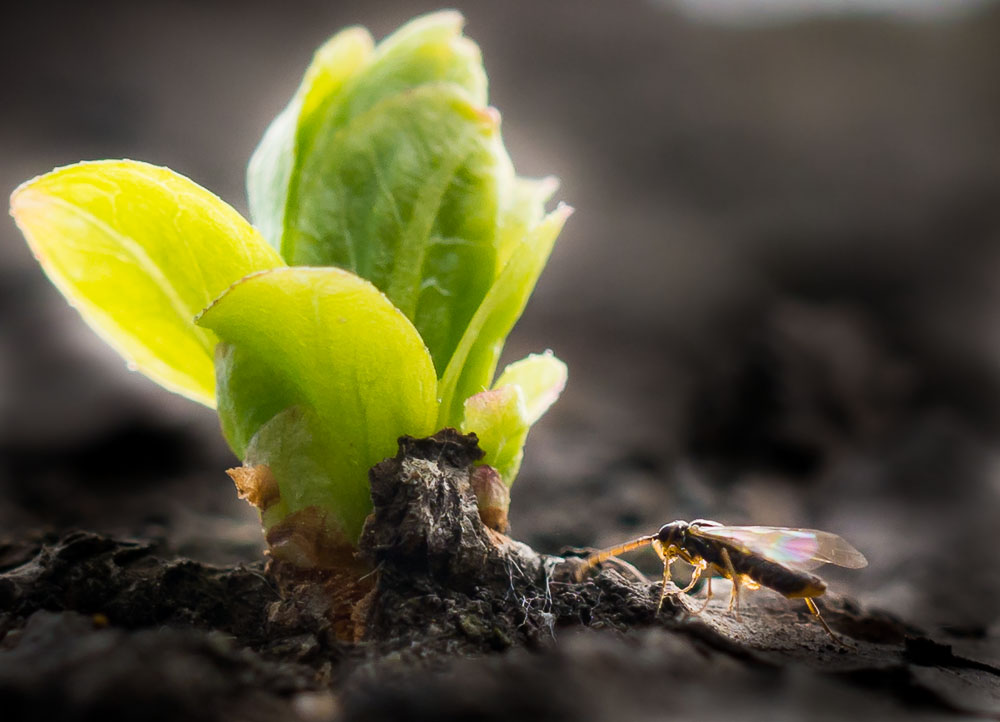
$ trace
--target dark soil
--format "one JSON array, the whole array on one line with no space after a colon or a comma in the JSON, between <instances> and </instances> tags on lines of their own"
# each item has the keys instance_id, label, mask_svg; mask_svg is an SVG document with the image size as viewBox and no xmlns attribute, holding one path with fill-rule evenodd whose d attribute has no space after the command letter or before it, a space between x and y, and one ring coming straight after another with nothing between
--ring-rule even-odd
<instances>
[{"instance_id":1,"label":"dark soil","mask_svg":"<svg viewBox=\"0 0 1000 722\"><path fill-rule=\"evenodd\" d=\"M943 631L931 636L887 613L863 609L847 598L832 598L823 605L824 615L846 644L835 644L806 612L782 604L752 605L737 620L717 601L699 618L686 613L682 603L669 598L657 614L659 585L613 568L576 582L577 559L543 555L482 525L470 483L472 463L480 454L474 438L446 431L431 440L402 439L400 453L372 470L374 509L362 535L361 556L375 566L376 587L359 609L363 641L346 643L335 634L322 599L307 594L283 597L260 565L222 568L158 556L153 545L81 532L3 547L0 580L0 696L6 719L99 720L131 718L139 707L153 720L314 720L511 718L600 720L649 718L665 709L689 715L719 711L713 688L722 688L743 719L774 719L775 705L761 690L783 688L781 711L818 717L866 713L878 707L882 719L930 719L946 712L994 715L1000 702L1000 669L978 658L956 654ZM816 698L837 700L817 713ZM669 689L655 682L674 679Z\"/></svg>"}]
</instances>

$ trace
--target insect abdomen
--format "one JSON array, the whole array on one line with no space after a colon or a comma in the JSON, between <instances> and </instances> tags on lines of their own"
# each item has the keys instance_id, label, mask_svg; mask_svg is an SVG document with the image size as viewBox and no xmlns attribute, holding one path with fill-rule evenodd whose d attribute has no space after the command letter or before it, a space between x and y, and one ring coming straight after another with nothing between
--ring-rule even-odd
<instances>
[{"instance_id":1,"label":"insect abdomen","mask_svg":"<svg viewBox=\"0 0 1000 722\"><path fill-rule=\"evenodd\" d=\"M769 588L789 598L808 598L820 596L826 591L826 585L823 580L809 573L790 569L780 564L763 559L750 559L746 565L745 574L761 585Z\"/></svg>"}]
</instances>

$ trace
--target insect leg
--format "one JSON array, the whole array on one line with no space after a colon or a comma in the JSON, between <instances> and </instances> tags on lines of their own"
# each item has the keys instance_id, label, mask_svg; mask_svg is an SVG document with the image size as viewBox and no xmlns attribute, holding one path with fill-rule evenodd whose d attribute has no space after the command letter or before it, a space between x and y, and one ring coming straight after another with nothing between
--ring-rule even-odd
<instances>
[{"instance_id":1,"label":"insect leg","mask_svg":"<svg viewBox=\"0 0 1000 722\"><path fill-rule=\"evenodd\" d=\"M726 571L733 584L729 606L729 611L733 613L738 620L740 618L739 609L741 578L736 572L727 550L723 547L721 550L721 556L726 566Z\"/></svg>"},{"instance_id":2,"label":"insect leg","mask_svg":"<svg viewBox=\"0 0 1000 722\"><path fill-rule=\"evenodd\" d=\"M679 593L687 593L692 590L699 580L704 570L706 569L708 565L706 561L702 558L694 567L689 584L684 588L679 590Z\"/></svg>"},{"instance_id":3,"label":"insect leg","mask_svg":"<svg viewBox=\"0 0 1000 722\"><path fill-rule=\"evenodd\" d=\"M657 607L656 614L659 614L665 599L668 595L667 589L668 585L672 583L672 565L675 557L664 554L661 557L664 562L663 581L662 579L661 592ZM669 595L675 596L676 592Z\"/></svg>"},{"instance_id":4,"label":"insect leg","mask_svg":"<svg viewBox=\"0 0 1000 722\"><path fill-rule=\"evenodd\" d=\"M809 609L819 622L828 635L837 643L843 646L848 647L852 646L843 641L833 633L831 629L821 615L818 607L812 598L804 597L803 600Z\"/></svg>"},{"instance_id":5,"label":"insect leg","mask_svg":"<svg viewBox=\"0 0 1000 722\"><path fill-rule=\"evenodd\" d=\"M697 616L703 613L706 609L712 597L712 577L710 573L707 579L706 596L704 602L698 610L689 613L693 616Z\"/></svg>"}]
</instances>

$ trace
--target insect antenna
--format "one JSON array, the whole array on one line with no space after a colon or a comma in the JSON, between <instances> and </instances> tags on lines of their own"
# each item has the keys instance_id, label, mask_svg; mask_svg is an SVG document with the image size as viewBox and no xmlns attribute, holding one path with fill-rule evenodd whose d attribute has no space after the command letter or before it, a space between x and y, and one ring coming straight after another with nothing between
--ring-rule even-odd
<instances>
[{"instance_id":1,"label":"insect antenna","mask_svg":"<svg viewBox=\"0 0 1000 722\"><path fill-rule=\"evenodd\" d=\"M655 534L638 538L592 554L583 559L583 563L578 571L578 577L582 579L583 574L589 569L611 558L651 543L657 538Z\"/></svg>"}]
</instances>

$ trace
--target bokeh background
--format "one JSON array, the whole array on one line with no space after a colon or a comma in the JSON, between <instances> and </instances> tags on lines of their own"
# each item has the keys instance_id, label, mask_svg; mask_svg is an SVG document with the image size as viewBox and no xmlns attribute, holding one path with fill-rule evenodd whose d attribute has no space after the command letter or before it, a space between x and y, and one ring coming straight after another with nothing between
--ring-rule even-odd
<instances>
[{"instance_id":1,"label":"bokeh background","mask_svg":"<svg viewBox=\"0 0 1000 722\"><path fill-rule=\"evenodd\" d=\"M485 55L493 103L503 112L505 140L521 174L560 176L559 197L577 208L508 348L509 359L550 347L571 366L570 387L532 437L512 508L514 535L552 554L567 545L604 545L650 531L675 517L824 528L845 535L869 556L868 570L830 574L835 589L912 621L978 637L997 627L1000 592L1000 151L1000 4L968 1L619 0L612 2L456 2ZM76 160L125 157L167 165L212 190L245 213L244 164L267 125L290 97L316 46L345 24L363 24L380 38L413 15L439 7L425 2L25 2L1 24L0 186L8 191L27 178ZM7 538L78 527L158 539L178 553L223 564L260 557L260 528L221 470L236 463L221 440L213 412L168 394L132 372L86 328L47 282L10 219L0 225L0 536Z\"/></svg>"}]
</instances>

